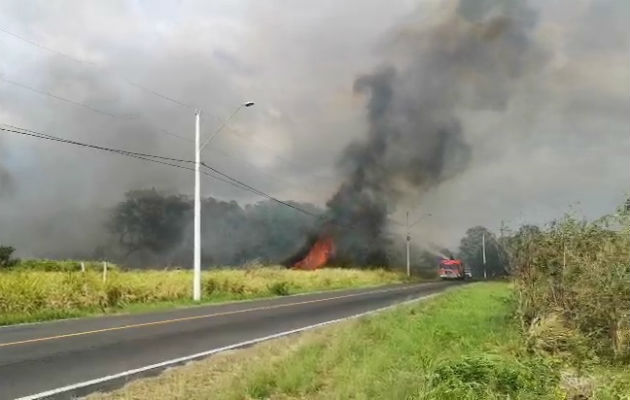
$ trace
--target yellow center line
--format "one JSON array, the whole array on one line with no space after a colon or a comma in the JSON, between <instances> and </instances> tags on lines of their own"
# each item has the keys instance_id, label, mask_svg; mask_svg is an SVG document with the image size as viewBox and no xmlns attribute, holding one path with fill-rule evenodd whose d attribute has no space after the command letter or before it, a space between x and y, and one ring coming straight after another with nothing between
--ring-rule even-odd
<instances>
[{"instance_id":1,"label":"yellow center line","mask_svg":"<svg viewBox=\"0 0 630 400\"><path fill-rule=\"evenodd\" d=\"M212 318L221 316L232 315L256 311L267 310L282 308L298 305L309 304L340 299L370 294L381 293L410 288L416 285L399 288L384 289L372 291L350 294L321 299L310 300L292 303L255 307L246 309L213 313L186 317L142 323L132 324L122 326L99 329L38 338L10 342L0 343L0 348L16 345L47 341L85 335L150 326L161 325L207 318Z\"/></svg>"}]
</instances>

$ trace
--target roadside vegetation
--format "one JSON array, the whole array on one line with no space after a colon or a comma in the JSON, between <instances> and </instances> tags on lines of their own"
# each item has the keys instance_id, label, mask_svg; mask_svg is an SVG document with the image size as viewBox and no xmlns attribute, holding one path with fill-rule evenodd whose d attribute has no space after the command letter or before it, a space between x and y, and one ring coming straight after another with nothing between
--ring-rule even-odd
<instances>
[{"instance_id":1,"label":"roadside vegetation","mask_svg":"<svg viewBox=\"0 0 630 400\"><path fill-rule=\"evenodd\" d=\"M616 213L589 223L568 215L543 229L531 226L525 226L505 242L512 259L511 264L515 278L519 320L523 331L528 335L528 342L534 350L573 356L578 364L599 361L629 365L630 356L630 216L626 207L620 207Z\"/></svg>"},{"instance_id":2,"label":"roadside vegetation","mask_svg":"<svg viewBox=\"0 0 630 400\"><path fill-rule=\"evenodd\" d=\"M630 295L630 221L627 207L622 207L615 213L593 222L581 221L569 215L544 227L526 226L495 240L497 250L506 261L503 268L513 276L509 281L475 283L428 300L357 320L262 344L249 349L230 352L168 371L156 377L136 381L115 392L90 396L92 400L161 398L192 399L454 399L630 399L629 351L630 331L629 311Z\"/></svg>"},{"instance_id":3,"label":"roadside vegetation","mask_svg":"<svg viewBox=\"0 0 630 400\"><path fill-rule=\"evenodd\" d=\"M509 283L494 282L474 284L428 300L377 315L262 344L252 348L224 354L167 371L157 377L136 381L115 392L89 396L93 400L162 398L177 399L418 399L567 399L583 381L563 373L562 360L529 351L514 314L517 304ZM616 399L630 386L629 378L622 368L596 372L594 390L595 398Z\"/></svg>"},{"instance_id":4,"label":"roadside vegetation","mask_svg":"<svg viewBox=\"0 0 630 400\"><path fill-rule=\"evenodd\" d=\"M192 272L188 270L172 270L168 271L142 270L124 271L117 266L109 264L106 279L103 280L102 263L85 263L86 272L81 272L80 261L27 260L18 262L10 268L0 268L0 325L108 313L138 311L192 304ZM314 291L361 287L403 282L406 278L401 274L384 270L326 269L315 271L295 271L280 267L267 267L253 266L240 269L216 269L202 272L203 303L286 295Z\"/></svg>"}]
</instances>

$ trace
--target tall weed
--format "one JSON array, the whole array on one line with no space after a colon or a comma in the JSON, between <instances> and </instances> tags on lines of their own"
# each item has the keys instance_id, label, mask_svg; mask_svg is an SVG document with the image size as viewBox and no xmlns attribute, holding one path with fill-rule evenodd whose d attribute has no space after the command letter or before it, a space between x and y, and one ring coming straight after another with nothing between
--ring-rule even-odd
<instances>
[{"instance_id":1,"label":"tall weed","mask_svg":"<svg viewBox=\"0 0 630 400\"><path fill-rule=\"evenodd\" d=\"M81 315L97 312L111 312L133 304L149 304L163 302L188 302L192 295L192 275L190 271L178 270L161 271L149 270L123 271L119 269L110 270L104 282L100 270L91 268L82 273L73 262L65 261L55 268L52 261L44 260L41 268L32 260L28 266L0 271L0 325L4 324ZM316 271L294 271L279 267L258 267L247 269L217 269L203 272L202 277L204 301L239 299L281 295L311 291L344 288L402 282L406 279L401 274L380 270L323 269Z\"/></svg>"},{"instance_id":2,"label":"tall weed","mask_svg":"<svg viewBox=\"0 0 630 400\"><path fill-rule=\"evenodd\" d=\"M620 208L616 213L592 222L581 221L569 215L551 224L544 230L530 229L521 231L506 241L509 247L512 267L515 273L519 315L524 329L537 336L536 341L539 348L545 348L550 351L563 351L570 340L556 336L560 333L566 336L572 330L588 341L588 346L599 356L609 359L629 361L630 355L628 344L630 333L629 307L630 301L630 219L627 209ZM563 328L558 327L559 322L563 324Z\"/></svg>"}]
</instances>

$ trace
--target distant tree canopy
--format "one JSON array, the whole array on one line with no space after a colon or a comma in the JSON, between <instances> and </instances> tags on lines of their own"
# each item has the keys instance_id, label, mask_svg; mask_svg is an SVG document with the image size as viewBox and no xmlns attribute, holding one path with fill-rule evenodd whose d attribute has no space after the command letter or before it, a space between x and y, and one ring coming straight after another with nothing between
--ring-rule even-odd
<instances>
[{"instance_id":1,"label":"distant tree canopy","mask_svg":"<svg viewBox=\"0 0 630 400\"><path fill-rule=\"evenodd\" d=\"M126 193L126 199L117 205L113 210L112 219L109 224L110 230L118 237L119 243L126 251L126 256L143 249L159 252L163 252L171 249L181 241L183 236L183 231L190 217L191 203L182 196L167 196L153 190L137 190Z\"/></svg>"},{"instance_id":2,"label":"distant tree canopy","mask_svg":"<svg viewBox=\"0 0 630 400\"><path fill-rule=\"evenodd\" d=\"M298 249L303 243L314 222L314 218L271 201L265 201L243 207L234 201L222 201L212 198L204 198L201 205L202 263L206 265L238 265L254 260L265 262L279 262ZM127 192L125 198L114 208L108 226L116 239L116 245L122 252L99 248L100 253L119 253L118 257L127 264L140 266L149 265L178 265L187 266L192 263L193 233L193 199L179 195L167 195L154 190L140 190ZM314 214L321 213L320 209L310 204L292 203Z\"/></svg>"},{"instance_id":3,"label":"distant tree canopy","mask_svg":"<svg viewBox=\"0 0 630 400\"><path fill-rule=\"evenodd\" d=\"M501 276L506 275L508 271L508 258L504 247L500 244L495 235L486 228L481 226L475 226L467 230L465 235L461 240L459 248L459 256L471 269L474 278L483 278L484 274L484 269L482 249L482 241L485 236L485 246L486 260L485 269L488 277Z\"/></svg>"}]
</instances>

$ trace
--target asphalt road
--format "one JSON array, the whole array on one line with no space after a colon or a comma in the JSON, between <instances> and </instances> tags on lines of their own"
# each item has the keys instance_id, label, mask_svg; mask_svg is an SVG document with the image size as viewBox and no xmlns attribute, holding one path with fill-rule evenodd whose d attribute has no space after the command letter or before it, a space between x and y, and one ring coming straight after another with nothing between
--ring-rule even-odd
<instances>
[{"instance_id":1,"label":"asphalt road","mask_svg":"<svg viewBox=\"0 0 630 400\"><path fill-rule=\"evenodd\" d=\"M376 288L318 293L218 305L203 306L140 314L85 318L42 323L0 327L0 399L12 399L44 392L207 351L332 320L347 317L415 298L439 292L454 284L449 282L433 282L420 284L387 286ZM107 382L80 387L47 398L70 398L100 389L119 386L140 374L135 374ZM163 367L142 373L158 373Z\"/></svg>"}]
</instances>

